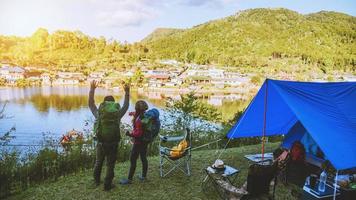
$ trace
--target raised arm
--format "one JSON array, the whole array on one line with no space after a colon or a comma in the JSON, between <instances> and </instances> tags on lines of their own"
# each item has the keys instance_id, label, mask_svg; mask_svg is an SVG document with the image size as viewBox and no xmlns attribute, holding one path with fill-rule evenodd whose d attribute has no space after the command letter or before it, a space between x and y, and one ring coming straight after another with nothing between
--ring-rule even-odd
<instances>
[{"instance_id":1,"label":"raised arm","mask_svg":"<svg viewBox=\"0 0 356 200\"><path fill-rule=\"evenodd\" d=\"M123 107L120 109L119 114L119 120L121 120L121 119L124 115L128 109L129 105L129 100L130 86L127 84L125 84L124 87L125 94Z\"/></svg>"},{"instance_id":2,"label":"raised arm","mask_svg":"<svg viewBox=\"0 0 356 200\"><path fill-rule=\"evenodd\" d=\"M94 96L95 94L95 90L98 85L98 83L96 81L92 81L90 86L89 97L88 104L91 111L95 118L99 117L98 116L98 110L95 104Z\"/></svg>"}]
</instances>

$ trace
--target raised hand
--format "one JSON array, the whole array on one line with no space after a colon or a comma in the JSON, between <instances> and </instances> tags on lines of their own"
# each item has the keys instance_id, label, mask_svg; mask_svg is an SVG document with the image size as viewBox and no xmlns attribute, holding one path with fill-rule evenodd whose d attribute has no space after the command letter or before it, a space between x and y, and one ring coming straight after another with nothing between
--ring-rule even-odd
<instances>
[{"instance_id":1,"label":"raised hand","mask_svg":"<svg viewBox=\"0 0 356 200\"><path fill-rule=\"evenodd\" d=\"M125 93L129 93L130 89L130 83L125 83L124 81L123 86Z\"/></svg>"},{"instance_id":2,"label":"raised hand","mask_svg":"<svg viewBox=\"0 0 356 200\"><path fill-rule=\"evenodd\" d=\"M90 89L93 90L95 90L97 87L99 83L97 81L93 80L90 85Z\"/></svg>"},{"instance_id":3,"label":"raised hand","mask_svg":"<svg viewBox=\"0 0 356 200\"><path fill-rule=\"evenodd\" d=\"M131 136L130 132L128 131L126 131L125 135L127 136Z\"/></svg>"}]
</instances>

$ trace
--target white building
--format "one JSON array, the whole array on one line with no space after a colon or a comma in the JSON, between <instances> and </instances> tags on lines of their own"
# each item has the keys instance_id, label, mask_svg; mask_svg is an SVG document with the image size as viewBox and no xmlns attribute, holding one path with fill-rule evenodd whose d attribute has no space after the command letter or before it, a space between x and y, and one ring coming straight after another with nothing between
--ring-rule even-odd
<instances>
[{"instance_id":1,"label":"white building","mask_svg":"<svg viewBox=\"0 0 356 200\"><path fill-rule=\"evenodd\" d=\"M6 79L5 80L9 83L14 83L18 80L20 79L24 79L25 77L25 71L22 67L14 66L16 67L4 66L1 68L0 69L0 78Z\"/></svg>"},{"instance_id":2,"label":"white building","mask_svg":"<svg viewBox=\"0 0 356 200\"><path fill-rule=\"evenodd\" d=\"M89 83L93 81L101 82L105 76L105 73L103 72L94 72L90 73L87 79L88 84Z\"/></svg>"},{"instance_id":3,"label":"white building","mask_svg":"<svg viewBox=\"0 0 356 200\"><path fill-rule=\"evenodd\" d=\"M45 73L41 74L42 85L51 85L52 83L51 82L51 78L49 73Z\"/></svg>"},{"instance_id":4,"label":"white building","mask_svg":"<svg viewBox=\"0 0 356 200\"><path fill-rule=\"evenodd\" d=\"M347 75L342 78L346 81L355 82L356 82L356 76L352 75Z\"/></svg>"},{"instance_id":5,"label":"white building","mask_svg":"<svg viewBox=\"0 0 356 200\"><path fill-rule=\"evenodd\" d=\"M74 85L79 84L79 83L84 81L85 79L85 77L83 73L75 72L58 72L56 76L56 79L51 83L54 85Z\"/></svg>"},{"instance_id":6,"label":"white building","mask_svg":"<svg viewBox=\"0 0 356 200\"><path fill-rule=\"evenodd\" d=\"M169 65L174 65L174 66L179 64L179 62L175 60L163 60L159 61L160 64Z\"/></svg>"},{"instance_id":7,"label":"white building","mask_svg":"<svg viewBox=\"0 0 356 200\"><path fill-rule=\"evenodd\" d=\"M214 79L215 78L223 78L225 77L224 74L225 71L221 69L212 68L214 69L209 69L208 72L208 76L209 76Z\"/></svg>"}]
</instances>

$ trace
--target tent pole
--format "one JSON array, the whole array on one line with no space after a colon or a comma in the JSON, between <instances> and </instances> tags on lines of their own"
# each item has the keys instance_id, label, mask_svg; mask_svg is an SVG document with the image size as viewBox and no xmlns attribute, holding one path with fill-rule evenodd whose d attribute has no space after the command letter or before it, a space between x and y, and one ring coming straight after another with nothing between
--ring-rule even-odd
<instances>
[{"instance_id":1,"label":"tent pole","mask_svg":"<svg viewBox=\"0 0 356 200\"><path fill-rule=\"evenodd\" d=\"M334 191L333 200L336 200L336 194L337 188L336 190L338 175L339 171L337 169L336 176L334 182Z\"/></svg>"},{"instance_id":2,"label":"tent pole","mask_svg":"<svg viewBox=\"0 0 356 200\"><path fill-rule=\"evenodd\" d=\"M266 126L266 122L267 104L268 88L268 79L266 79L265 95L264 102L264 121L263 128L262 145L262 162L264 159L265 144Z\"/></svg>"}]
</instances>

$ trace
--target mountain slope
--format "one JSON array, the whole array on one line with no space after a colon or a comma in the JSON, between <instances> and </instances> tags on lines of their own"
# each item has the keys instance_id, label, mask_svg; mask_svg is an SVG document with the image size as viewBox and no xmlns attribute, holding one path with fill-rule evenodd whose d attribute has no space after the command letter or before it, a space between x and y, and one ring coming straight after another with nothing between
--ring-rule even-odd
<instances>
[{"instance_id":1,"label":"mountain slope","mask_svg":"<svg viewBox=\"0 0 356 200\"><path fill-rule=\"evenodd\" d=\"M145 37L141 42L152 42L161 38L163 38L169 36L173 34L178 33L183 31L183 29L165 28L157 28L150 34Z\"/></svg>"},{"instance_id":2,"label":"mountain slope","mask_svg":"<svg viewBox=\"0 0 356 200\"><path fill-rule=\"evenodd\" d=\"M285 9L250 9L222 19L213 21L162 37L152 41L147 41L146 44L152 54L161 58L174 58L191 62L195 62L203 64L208 63L213 63L236 66L250 64L257 61L262 58L271 57L277 58L296 57L302 59L304 63L316 63L321 66L337 69L354 69L356 66L356 48L355 44L356 34L356 17L340 13L324 11L307 15L303 15L293 11Z\"/></svg>"}]
</instances>

